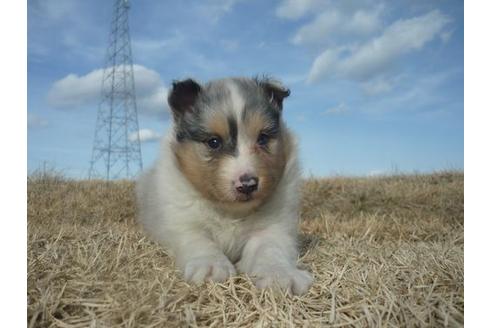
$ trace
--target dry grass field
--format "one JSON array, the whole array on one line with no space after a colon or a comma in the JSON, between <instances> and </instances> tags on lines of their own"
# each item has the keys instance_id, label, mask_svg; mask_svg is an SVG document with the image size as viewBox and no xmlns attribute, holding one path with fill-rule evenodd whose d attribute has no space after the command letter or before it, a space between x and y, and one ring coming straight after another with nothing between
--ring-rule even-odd
<instances>
[{"instance_id":1,"label":"dry grass field","mask_svg":"<svg viewBox=\"0 0 492 328\"><path fill-rule=\"evenodd\" d=\"M442 172L429 175L401 175L365 178L334 178L305 181L301 228L302 234L302 262L315 276L315 283L306 295L294 297L269 290L256 290L247 276L237 276L222 284L209 283L199 287L188 285L174 266L173 260L156 244L145 237L135 224L134 184L129 182L105 182L74 181L51 175L36 174L28 178L28 273L28 298L27 321L29 327L338 327L346 326L369 327L464 326L464 260L463 256L464 178L461 172Z\"/></svg>"}]
</instances>

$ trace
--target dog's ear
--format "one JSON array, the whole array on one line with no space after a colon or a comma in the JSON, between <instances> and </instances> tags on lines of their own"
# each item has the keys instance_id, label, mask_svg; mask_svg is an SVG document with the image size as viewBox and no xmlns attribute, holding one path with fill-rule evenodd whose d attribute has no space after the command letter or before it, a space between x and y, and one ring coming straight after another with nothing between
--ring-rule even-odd
<instances>
[{"instance_id":1,"label":"dog's ear","mask_svg":"<svg viewBox=\"0 0 492 328\"><path fill-rule=\"evenodd\" d=\"M283 107L283 100L290 95L290 90L284 86L280 81L269 78L262 78L264 79L258 80L258 84L262 87L270 103L271 103L275 106L281 111Z\"/></svg>"},{"instance_id":2,"label":"dog's ear","mask_svg":"<svg viewBox=\"0 0 492 328\"><path fill-rule=\"evenodd\" d=\"M172 110L174 116L179 117L183 115L187 112L192 110L202 89L200 85L195 81L191 79L187 79L180 81L173 81L171 90L168 96L168 103Z\"/></svg>"}]
</instances>

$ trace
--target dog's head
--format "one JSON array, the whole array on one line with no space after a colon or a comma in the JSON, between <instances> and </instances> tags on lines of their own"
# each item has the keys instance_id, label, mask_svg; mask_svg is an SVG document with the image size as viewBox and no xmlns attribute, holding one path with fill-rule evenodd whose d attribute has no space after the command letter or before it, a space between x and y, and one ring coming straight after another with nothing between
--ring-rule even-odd
<instances>
[{"instance_id":1,"label":"dog's head","mask_svg":"<svg viewBox=\"0 0 492 328\"><path fill-rule=\"evenodd\" d=\"M266 78L260 79L232 78L214 81L202 85L190 79L173 83L168 99L173 114L175 131L175 139L173 143L173 149L180 170L197 190L205 197L224 210L243 213L258 207L273 193L283 174L286 162L291 154L291 138L281 119L283 99L289 95L290 91L274 80Z\"/></svg>"}]
</instances>

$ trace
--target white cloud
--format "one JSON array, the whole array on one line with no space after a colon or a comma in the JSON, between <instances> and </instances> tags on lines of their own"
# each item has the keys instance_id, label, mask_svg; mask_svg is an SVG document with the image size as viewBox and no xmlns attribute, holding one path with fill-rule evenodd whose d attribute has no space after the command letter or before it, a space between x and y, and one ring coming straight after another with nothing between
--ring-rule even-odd
<instances>
[{"instance_id":1,"label":"white cloud","mask_svg":"<svg viewBox=\"0 0 492 328\"><path fill-rule=\"evenodd\" d=\"M375 10L371 11L362 10L356 11L345 26L345 30L352 33L365 35L366 34L370 34L380 28L381 22L379 16L383 7L380 7Z\"/></svg>"},{"instance_id":2,"label":"white cloud","mask_svg":"<svg viewBox=\"0 0 492 328\"><path fill-rule=\"evenodd\" d=\"M437 110L455 105L462 108L462 103L455 103L446 93L440 92L445 84L456 79L462 78L463 74L462 69L451 69L451 70L420 76L416 78L409 76L399 76L391 83L396 84L396 82L402 85L395 87L395 91L383 97L375 97L365 102L364 107L364 111L374 113L381 113L393 110L411 110L416 112L423 108L428 107L435 108L434 112Z\"/></svg>"},{"instance_id":3,"label":"white cloud","mask_svg":"<svg viewBox=\"0 0 492 328\"><path fill-rule=\"evenodd\" d=\"M132 45L134 52L137 51L144 53L151 52L161 52L166 49L170 47L174 49L177 48L183 44L184 39L183 34L177 33L172 36L168 38L164 39L152 39L148 38L144 39L136 39L132 40Z\"/></svg>"},{"instance_id":4,"label":"white cloud","mask_svg":"<svg viewBox=\"0 0 492 328\"><path fill-rule=\"evenodd\" d=\"M70 109L79 107L85 105L96 103L100 98L102 75L103 69L97 69L83 76L79 76L75 74L70 74L54 83L48 93L48 100L49 104L57 108L66 109Z\"/></svg>"},{"instance_id":5,"label":"white cloud","mask_svg":"<svg viewBox=\"0 0 492 328\"><path fill-rule=\"evenodd\" d=\"M34 1L29 4L28 10L31 15L37 15L44 18L46 24L46 21L63 19L68 15L72 14L76 9L77 1L73 0L66 0L62 1L56 0L45 0L41 1Z\"/></svg>"},{"instance_id":6,"label":"white cloud","mask_svg":"<svg viewBox=\"0 0 492 328\"><path fill-rule=\"evenodd\" d=\"M199 15L203 17L207 17L207 20L213 23L217 23L224 15L231 11L232 8L238 3L244 0L210 0L208 1L201 1L199 5L196 8Z\"/></svg>"},{"instance_id":7,"label":"white cloud","mask_svg":"<svg viewBox=\"0 0 492 328\"><path fill-rule=\"evenodd\" d=\"M276 9L276 15L281 18L292 19L298 19L310 12L314 11L319 8L322 4L322 0L284 0Z\"/></svg>"},{"instance_id":8,"label":"white cloud","mask_svg":"<svg viewBox=\"0 0 492 328\"><path fill-rule=\"evenodd\" d=\"M29 1L27 8L29 20L28 21L28 55L35 61L49 61L53 58L62 54L71 59L83 60L93 62L100 62L104 55L104 48L100 44L107 39L107 31L102 38L100 24L95 24L94 16L92 6L87 1L67 0L44 0L40 1Z\"/></svg>"},{"instance_id":9,"label":"white cloud","mask_svg":"<svg viewBox=\"0 0 492 328\"><path fill-rule=\"evenodd\" d=\"M447 43L452 36L453 35L453 31L451 30L447 30L440 34L440 39L441 37L442 42Z\"/></svg>"},{"instance_id":10,"label":"white cloud","mask_svg":"<svg viewBox=\"0 0 492 328\"><path fill-rule=\"evenodd\" d=\"M46 127L48 125L48 121L45 119L35 114L31 113L27 113L27 126L30 128L42 127Z\"/></svg>"},{"instance_id":11,"label":"white cloud","mask_svg":"<svg viewBox=\"0 0 492 328\"><path fill-rule=\"evenodd\" d=\"M448 17L442 14L437 9L424 15L404 20L398 20L385 29L381 35L357 47L353 47L347 51L341 51L341 49L328 49L318 56L313 63L308 78L308 82L315 82L333 75L356 80L367 80L386 70L389 65L402 55L420 49L427 43L439 36L443 29L450 21Z\"/></svg>"},{"instance_id":12,"label":"white cloud","mask_svg":"<svg viewBox=\"0 0 492 328\"><path fill-rule=\"evenodd\" d=\"M294 36L291 41L295 44L315 43L321 40L327 39L331 33L333 33L341 22L342 18L337 11L328 11L319 15L311 22L301 27Z\"/></svg>"},{"instance_id":13,"label":"white cloud","mask_svg":"<svg viewBox=\"0 0 492 328\"><path fill-rule=\"evenodd\" d=\"M336 106L328 109L324 112L325 115L342 114L348 112L348 109L345 103L343 101Z\"/></svg>"},{"instance_id":14,"label":"white cloud","mask_svg":"<svg viewBox=\"0 0 492 328\"><path fill-rule=\"evenodd\" d=\"M315 82L320 80L331 75L335 69L335 68L338 63L338 57L339 49L327 49L316 58L313 63L309 72L307 80L309 82Z\"/></svg>"},{"instance_id":15,"label":"white cloud","mask_svg":"<svg viewBox=\"0 0 492 328\"><path fill-rule=\"evenodd\" d=\"M48 94L48 101L51 106L61 109L75 109L87 106L94 106L98 104L101 98L101 85L103 69L97 69L85 75L81 76L74 74L70 74L54 83L51 88ZM141 65L134 65L134 72L136 99L139 112L147 114L162 115L167 115L167 90L162 81L158 73Z\"/></svg>"},{"instance_id":16,"label":"white cloud","mask_svg":"<svg viewBox=\"0 0 492 328\"><path fill-rule=\"evenodd\" d=\"M281 81L288 85L294 84L301 83L305 81L307 76L306 73L300 74L293 73L291 74L279 74L278 76Z\"/></svg>"},{"instance_id":17,"label":"white cloud","mask_svg":"<svg viewBox=\"0 0 492 328\"><path fill-rule=\"evenodd\" d=\"M291 40L295 44L299 45L304 44L316 44L325 43L335 36L346 35L370 35L379 29L381 24L379 16L381 7L379 7L375 10L369 11L363 10L359 10L353 13L347 14L335 9L329 9L316 16L314 20L300 28Z\"/></svg>"},{"instance_id":18,"label":"white cloud","mask_svg":"<svg viewBox=\"0 0 492 328\"><path fill-rule=\"evenodd\" d=\"M179 31L174 31L167 35L161 36L158 38L150 38L152 37L140 38L137 37L132 39L132 46L134 57L147 62L160 62L168 56L182 51L186 47L187 41L185 34Z\"/></svg>"},{"instance_id":19,"label":"white cloud","mask_svg":"<svg viewBox=\"0 0 492 328\"><path fill-rule=\"evenodd\" d=\"M153 89L147 94L142 95L137 97L137 106L140 112L147 114L155 115L160 116L165 116L169 114L169 108L167 102L168 88L161 86ZM138 96L138 90L137 93Z\"/></svg>"},{"instance_id":20,"label":"white cloud","mask_svg":"<svg viewBox=\"0 0 492 328\"><path fill-rule=\"evenodd\" d=\"M141 129L137 132L131 133L128 138L131 141L136 141L139 136L140 142L153 142L158 140L162 137L161 136L160 134L150 129Z\"/></svg>"},{"instance_id":21,"label":"white cloud","mask_svg":"<svg viewBox=\"0 0 492 328\"><path fill-rule=\"evenodd\" d=\"M379 76L375 78L365 81L361 85L363 90L366 94L371 96L389 92L394 88L397 83L401 78L401 75L391 77L383 76Z\"/></svg>"}]
</instances>

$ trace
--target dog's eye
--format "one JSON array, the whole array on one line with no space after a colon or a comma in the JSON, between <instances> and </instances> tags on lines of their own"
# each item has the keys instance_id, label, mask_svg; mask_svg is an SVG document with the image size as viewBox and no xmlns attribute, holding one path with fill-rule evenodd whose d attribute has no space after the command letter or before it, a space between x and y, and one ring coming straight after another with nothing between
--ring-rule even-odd
<instances>
[{"instance_id":1,"label":"dog's eye","mask_svg":"<svg viewBox=\"0 0 492 328\"><path fill-rule=\"evenodd\" d=\"M220 148L222 145L222 141L220 137L213 137L209 139L208 138L207 143L208 147L215 150Z\"/></svg>"},{"instance_id":2,"label":"dog's eye","mask_svg":"<svg viewBox=\"0 0 492 328\"><path fill-rule=\"evenodd\" d=\"M258 135L257 143L258 145L263 146L267 144L270 138L267 134L263 133L260 133L259 137Z\"/></svg>"}]
</instances>

